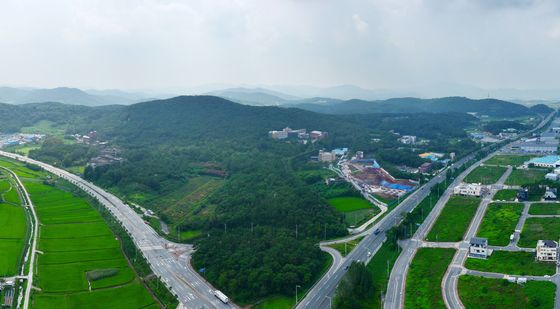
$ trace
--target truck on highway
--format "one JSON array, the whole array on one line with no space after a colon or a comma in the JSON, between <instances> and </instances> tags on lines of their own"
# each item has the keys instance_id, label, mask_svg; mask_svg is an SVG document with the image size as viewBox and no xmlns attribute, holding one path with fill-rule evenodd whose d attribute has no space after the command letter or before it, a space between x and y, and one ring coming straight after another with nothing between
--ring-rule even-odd
<instances>
[{"instance_id":1,"label":"truck on highway","mask_svg":"<svg viewBox=\"0 0 560 309\"><path fill-rule=\"evenodd\" d=\"M229 302L229 299L225 294L218 290L214 290L213 294L221 301L226 304Z\"/></svg>"}]
</instances>

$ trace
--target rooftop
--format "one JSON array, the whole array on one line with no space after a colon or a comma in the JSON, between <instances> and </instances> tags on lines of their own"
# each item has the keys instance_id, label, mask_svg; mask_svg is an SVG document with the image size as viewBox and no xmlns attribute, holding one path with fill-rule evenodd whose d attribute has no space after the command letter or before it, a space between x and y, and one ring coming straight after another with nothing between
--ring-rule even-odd
<instances>
[{"instance_id":1,"label":"rooftop","mask_svg":"<svg viewBox=\"0 0 560 309\"><path fill-rule=\"evenodd\" d=\"M486 246L488 243L488 239L486 238L476 237L472 237L470 241L470 244L478 245L482 245Z\"/></svg>"},{"instance_id":2,"label":"rooftop","mask_svg":"<svg viewBox=\"0 0 560 309\"><path fill-rule=\"evenodd\" d=\"M560 160L560 156L554 155L549 155L551 156L546 156L534 158L529 161L528 163L534 163L549 164L553 164Z\"/></svg>"},{"instance_id":3,"label":"rooftop","mask_svg":"<svg viewBox=\"0 0 560 309\"><path fill-rule=\"evenodd\" d=\"M556 241L550 240L539 240L538 242L538 246L540 246L544 245L545 247L552 248L556 248L558 247L558 243Z\"/></svg>"}]
</instances>

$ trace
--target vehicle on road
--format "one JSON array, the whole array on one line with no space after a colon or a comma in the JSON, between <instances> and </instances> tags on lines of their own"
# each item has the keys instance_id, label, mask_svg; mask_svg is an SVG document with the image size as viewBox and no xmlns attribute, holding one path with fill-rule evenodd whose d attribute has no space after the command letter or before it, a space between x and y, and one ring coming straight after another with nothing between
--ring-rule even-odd
<instances>
[{"instance_id":1,"label":"vehicle on road","mask_svg":"<svg viewBox=\"0 0 560 309\"><path fill-rule=\"evenodd\" d=\"M374 231L374 235L377 235L382 232L381 231L379 228Z\"/></svg>"},{"instance_id":2,"label":"vehicle on road","mask_svg":"<svg viewBox=\"0 0 560 309\"><path fill-rule=\"evenodd\" d=\"M215 296L221 301L226 304L229 302L229 298L222 292L218 290L215 290L214 293Z\"/></svg>"}]
</instances>

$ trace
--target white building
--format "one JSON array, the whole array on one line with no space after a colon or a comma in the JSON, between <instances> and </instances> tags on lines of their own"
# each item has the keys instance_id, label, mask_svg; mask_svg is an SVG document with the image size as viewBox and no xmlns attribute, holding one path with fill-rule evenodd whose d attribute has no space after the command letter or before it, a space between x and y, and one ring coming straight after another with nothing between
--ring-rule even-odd
<instances>
[{"instance_id":1,"label":"white building","mask_svg":"<svg viewBox=\"0 0 560 309\"><path fill-rule=\"evenodd\" d=\"M469 252L469 256L474 257L483 258L487 258L490 254L491 253L488 248L488 240L485 238L476 237L472 237L470 241Z\"/></svg>"},{"instance_id":2,"label":"white building","mask_svg":"<svg viewBox=\"0 0 560 309\"><path fill-rule=\"evenodd\" d=\"M558 180L558 176L560 176L556 173L548 173L545 175L545 179L547 180L556 181Z\"/></svg>"},{"instance_id":3,"label":"white building","mask_svg":"<svg viewBox=\"0 0 560 309\"><path fill-rule=\"evenodd\" d=\"M355 158L356 156L356 159L360 160L364 158L364 152L362 151L356 151Z\"/></svg>"},{"instance_id":4,"label":"white building","mask_svg":"<svg viewBox=\"0 0 560 309\"><path fill-rule=\"evenodd\" d=\"M544 200L548 200L548 201L552 200L556 200L557 198L557 192L556 188L552 188L546 187L546 190L544 196L543 195Z\"/></svg>"},{"instance_id":5,"label":"white building","mask_svg":"<svg viewBox=\"0 0 560 309\"><path fill-rule=\"evenodd\" d=\"M475 196L479 197L482 193L482 185L478 184L476 184L462 183L454 188L454 194L458 195Z\"/></svg>"},{"instance_id":6,"label":"white building","mask_svg":"<svg viewBox=\"0 0 560 309\"><path fill-rule=\"evenodd\" d=\"M336 160L336 154L337 153L320 150L319 153L318 158L319 162L332 162Z\"/></svg>"},{"instance_id":7,"label":"white building","mask_svg":"<svg viewBox=\"0 0 560 309\"><path fill-rule=\"evenodd\" d=\"M558 260L558 244L556 241L548 240L539 240L537 244L536 251L536 258L538 261L542 261L557 262Z\"/></svg>"},{"instance_id":8,"label":"white building","mask_svg":"<svg viewBox=\"0 0 560 309\"><path fill-rule=\"evenodd\" d=\"M280 131L269 131L269 136L274 139L284 139L288 138L288 132L284 130Z\"/></svg>"},{"instance_id":9,"label":"white building","mask_svg":"<svg viewBox=\"0 0 560 309\"><path fill-rule=\"evenodd\" d=\"M398 139L398 141L404 144L415 144L417 139L417 137L416 136L408 135L404 135Z\"/></svg>"}]
</instances>

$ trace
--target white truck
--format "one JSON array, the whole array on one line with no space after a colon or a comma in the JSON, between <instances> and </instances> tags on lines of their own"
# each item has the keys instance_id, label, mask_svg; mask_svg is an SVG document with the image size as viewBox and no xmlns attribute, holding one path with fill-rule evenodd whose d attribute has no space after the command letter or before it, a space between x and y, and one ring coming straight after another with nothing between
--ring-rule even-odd
<instances>
[{"instance_id":1,"label":"white truck","mask_svg":"<svg viewBox=\"0 0 560 309\"><path fill-rule=\"evenodd\" d=\"M229 302L229 298L222 292L218 290L214 290L214 292L213 294L221 301L226 304Z\"/></svg>"}]
</instances>

